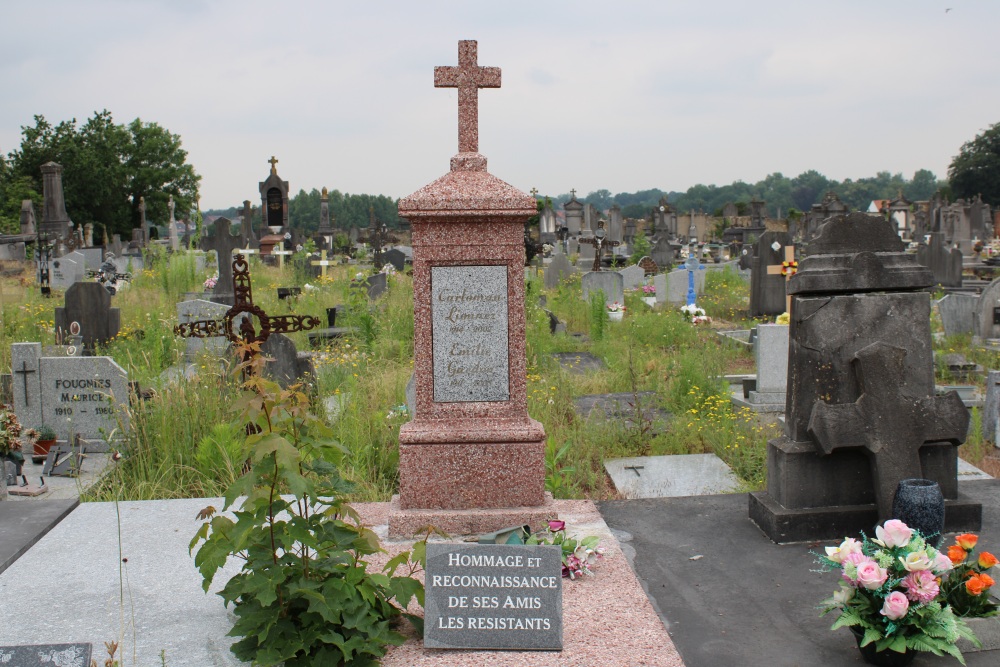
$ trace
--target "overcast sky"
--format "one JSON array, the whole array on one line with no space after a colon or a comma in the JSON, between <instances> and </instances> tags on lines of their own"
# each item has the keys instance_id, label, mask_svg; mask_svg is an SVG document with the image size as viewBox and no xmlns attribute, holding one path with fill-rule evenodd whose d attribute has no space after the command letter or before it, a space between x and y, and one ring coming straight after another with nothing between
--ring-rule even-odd
<instances>
[{"instance_id":1,"label":"overcast sky","mask_svg":"<svg viewBox=\"0 0 1000 667\"><path fill-rule=\"evenodd\" d=\"M480 151L489 158L489 171L524 191L536 186L543 193L685 189L697 183L754 182L777 170L791 177L812 168L836 180L928 168L942 178L961 144L1000 119L1000 49L994 45L1000 10L997 0L703 1L398 1L23 0L3 2L0 34L0 152L6 153L20 144L20 129L40 113L53 123L108 108L120 124L138 117L178 133L201 180L202 208L220 208L259 198L257 184L267 176L271 154L293 190L323 188L403 197L443 174L457 148L457 92L433 87L433 66L456 64L458 39L478 39L480 65L502 67L502 89L480 91Z\"/></svg>"}]
</instances>

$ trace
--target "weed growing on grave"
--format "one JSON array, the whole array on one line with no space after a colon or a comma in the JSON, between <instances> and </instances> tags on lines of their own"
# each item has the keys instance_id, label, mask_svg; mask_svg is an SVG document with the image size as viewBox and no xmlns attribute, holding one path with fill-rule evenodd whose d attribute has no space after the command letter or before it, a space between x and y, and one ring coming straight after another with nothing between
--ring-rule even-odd
<instances>
[{"instance_id":1,"label":"weed growing on grave","mask_svg":"<svg viewBox=\"0 0 1000 667\"><path fill-rule=\"evenodd\" d=\"M310 412L308 398L295 386L285 390L260 375L263 359L255 358L239 367L238 371L251 370L233 409L239 414L235 423L246 425L250 470L226 491L224 512L240 503L230 519L209 506L198 517L207 520L190 543L207 592L218 569L233 555L245 561L240 572L219 593L239 618L229 635L242 637L231 649L238 658L262 666L369 665L385 654L388 645L399 645L405 640L392 626L413 598L423 604L423 585L411 576L422 566L425 542L389 560L381 574L367 573L367 558L383 552L374 533L360 524L359 518L345 500L349 487L337 468L347 450L332 440L332 431ZM397 577L400 566L408 573Z\"/></svg>"},{"instance_id":2,"label":"weed growing on grave","mask_svg":"<svg viewBox=\"0 0 1000 667\"><path fill-rule=\"evenodd\" d=\"M590 328L590 336L593 341L599 341L603 339L605 330L609 321L609 319L605 305L605 296L603 290L597 290L589 292L588 309Z\"/></svg>"}]
</instances>

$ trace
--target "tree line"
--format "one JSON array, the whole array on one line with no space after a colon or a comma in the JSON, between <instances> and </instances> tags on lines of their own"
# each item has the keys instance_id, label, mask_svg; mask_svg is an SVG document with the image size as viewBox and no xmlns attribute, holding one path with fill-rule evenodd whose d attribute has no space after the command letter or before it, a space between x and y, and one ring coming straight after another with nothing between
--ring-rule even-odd
<instances>
[{"instance_id":1,"label":"tree line","mask_svg":"<svg viewBox=\"0 0 1000 667\"><path fill-rule=\"evenodd\" d=\"M398 200L384 195L355 194L343 193L336 189L328 192L331 226L342 229L348 229L352 227L365 228L369 226L370 208L373 212L376 220L393 228L399 228L399 218L397 208ZM289 197L289 225L308 234L316 230L320 223L321 191L314 188L308 192L303 189L293 196ZM205 216L218 215L232 219L243 214L242 208L233 207L226 209L211 209L204 212ZM251 203L258 208L253 213L253 225L258 229L261 221L260 200Z\"/></svg>"},{"instance_id":2,"label":"tree line","mask_svg":"<svg viewBox=\"0 0 1000 667\"><path fill-rule=\"evenodd\" d=\"M43 199L42 164L53 161L63 165L62 178L66 207L74 224L94 223L96 239L105 231L109 236L117 232L127 239L140 220L139 201L144 197L147 219L162 221L169 219L167 204L170 195L174 198L177 218L183 218L194 208L201 178L187 161L187 153L182 147L181 138L155 123L145 122L138 118L126 124L116 124L110 111L102 110L78 126L76 118L53 125L41 115L34 116L34 126L22 126L22 144L5 156L0 153L0 232L18 233L22 200L29 199L34 203L37 217L41 218Z\"/></svg>"}]
</instances>

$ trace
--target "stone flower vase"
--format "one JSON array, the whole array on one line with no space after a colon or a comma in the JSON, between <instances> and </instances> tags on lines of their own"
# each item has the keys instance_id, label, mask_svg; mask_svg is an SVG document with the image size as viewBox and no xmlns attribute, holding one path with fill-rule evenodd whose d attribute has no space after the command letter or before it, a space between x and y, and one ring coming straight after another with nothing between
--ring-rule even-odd
<instances>
[{"instance_id":1,"label":"stone flower vase","mask_svg":"<svg viewBox=\"0 0 1000 667\"><path fill-rule=\"evenodd\" d=\"M908 527L918 529L929 544L936 547L940 540L944 528L945 504L942 492L938 483L927 479L905 479L899 483L894 498L892 508L892 517L903 521Z\"/></svg>"},{"instance_id":2,"label":"stone flower vase","mask_svg":"<svg viewBox=\"0 0 1000 667\"><path fill-rule=\"evenodd\" d=\"M864 634L852 626L850 628L856 640L860 652L865 663L882 667L903 667L910 664L916 656L917 652L909 649L902 653L890 650L878 651L874 642L862 647L861 642L863 638Z\"/></svg>"},{"instance_id":3,"label":"stone flower vase","mask_svg":"<svg viewBox=\"0 0 1000 667\"><path fill-rule=\"evenodd\" d=\"M624 312L622 311L609 311L608 316L610 321L623 321Z\"/></svg>"}]
</instances>

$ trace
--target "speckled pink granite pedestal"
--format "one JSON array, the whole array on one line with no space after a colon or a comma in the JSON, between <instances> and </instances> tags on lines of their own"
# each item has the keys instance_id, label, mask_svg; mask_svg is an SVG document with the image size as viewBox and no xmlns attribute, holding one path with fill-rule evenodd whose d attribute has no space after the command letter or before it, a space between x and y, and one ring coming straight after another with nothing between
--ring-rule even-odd
<instances>
[{"instance_id":1,"label":"speckled pink granite pedestal","mask_svg":"<svg viewBox=\"0 0 1000 667\"><path fill-rule=\"evenodd\" d=\"M412 223L414 298L414 338L416 405L414 418L400 429L400 491L389 517L389 534L403 537L430 523L452 534L487 532L524 522L539 526L554 515L550 498L545 495L544 428L527 415L526 388L523 223L536 212L535 199L486 172L486 158L476 153L460 153L451 160L451 172L400 201L398 212ZM435 267L506 267L507 400L435 400L435 382L432 271ZM469 332L468 343L488 347L504 344L502 340L483 339ZM438 368L438 381L445 381Z\"/></svg>"}]
</instances>

